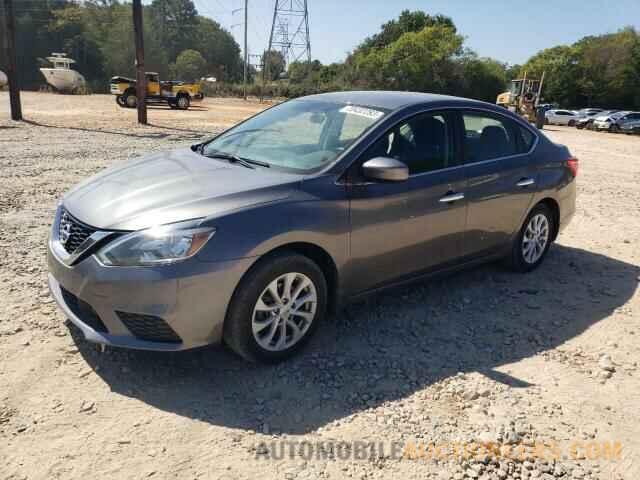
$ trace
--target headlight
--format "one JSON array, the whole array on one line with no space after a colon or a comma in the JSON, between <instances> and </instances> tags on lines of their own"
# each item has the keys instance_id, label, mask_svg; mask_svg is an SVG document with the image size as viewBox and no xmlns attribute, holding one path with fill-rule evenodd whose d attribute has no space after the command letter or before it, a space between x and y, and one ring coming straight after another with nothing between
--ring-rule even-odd
<instances>
[{"instance_id":1,"label":"headlight","mask_svg":"<svg viewBox=\"0 0 640 480\"><path fill-rule=\"evenodd\" d=\"M207 242L215 234L215 228L194 226L194 222L185 223L156 227L127 234L102 248L97 254L99 261L108 266L150 266L174 263L194 256Z\"/></svg>"}]
</instances>

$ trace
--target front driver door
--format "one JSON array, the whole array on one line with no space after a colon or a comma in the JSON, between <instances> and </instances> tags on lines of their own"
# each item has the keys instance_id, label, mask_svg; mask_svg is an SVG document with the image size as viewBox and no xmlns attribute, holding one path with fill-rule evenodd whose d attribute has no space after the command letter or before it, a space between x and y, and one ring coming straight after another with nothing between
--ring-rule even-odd
<instances>
[{"instance_id":1,"label":"front driver door","mask_svg":"<svg viewBox=\"0 0 640 480\"><path fill-rule=\"evenodd\" d=\"M385 134L357 162L350 186L351 230L351 265L349 283L355 293L377 287L389 282L423 272L452 261L460 255L462 250L466 216L465 183L462 170L457 164L453 129L454 117L446 113L435 112L420 114L402 122ZM410 176L406 182L373 182L363 177L359 169L365 161L378 156L394 157L408 165Z\"/></svg>"}]
</instances>

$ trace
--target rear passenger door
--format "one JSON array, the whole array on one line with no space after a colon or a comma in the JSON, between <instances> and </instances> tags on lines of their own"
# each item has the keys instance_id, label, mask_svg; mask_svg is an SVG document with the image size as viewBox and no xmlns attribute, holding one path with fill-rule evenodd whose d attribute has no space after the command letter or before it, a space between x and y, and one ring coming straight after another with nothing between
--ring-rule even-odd
<instances>
[{"instance_id":1,"label":"rear passenger door","mask_svg":"<svg viewBox=\"0 0 640 480\"><path fill-rule=\"evenodd\" d=\"M498 251L509 244L513 234L518 230L532 201L538 176L536 167L531 160L529 152L535 144L536 136L532 131L505 116L491 112L470 110L461 112L460 119L466 188L466 197L468 204L464 250L464 255L477 255L490 254Z\"/></svg>"}]
</instances>

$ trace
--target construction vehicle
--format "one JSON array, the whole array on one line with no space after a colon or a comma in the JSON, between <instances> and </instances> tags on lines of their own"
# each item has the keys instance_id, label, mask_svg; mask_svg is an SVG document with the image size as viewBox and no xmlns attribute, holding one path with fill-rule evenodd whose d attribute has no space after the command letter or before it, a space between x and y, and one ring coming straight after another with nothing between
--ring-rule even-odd
<instances>
[{"instance_id":1,"label":"construction vehicle","mask_svg":"<svg viewBox=\"0 0 640 480\"><path fill-rule=\"evenodd\" d=\"M526 71L522 79L512 80L509 91L499 94L496 103L520 115L525 118L531 123L535 124L538 129L542 129L545 122L545 116L544 109L540 107L541 94L544 81L545 72L540 79L527 78Z\"/></svg>"},{"instance_id":2,"label":"construction vehicle","mask_svg":"<svg viewBox=\"0 0 640 480\"><path fill-rule=\"evenodd\" d=\"M160 81L158 73L152 72L146 72L146 104L167 104L172 108L187 110L193 101L198 101L202 100L204 96L201 91L200 84L194 83L187 83L180 81ZM111 94L116 95L116 101L119 106L127 108L137 108L136 84L136 80L126 77L116 76L111 79L110 88Z\"/></svg>"}]
</instances>

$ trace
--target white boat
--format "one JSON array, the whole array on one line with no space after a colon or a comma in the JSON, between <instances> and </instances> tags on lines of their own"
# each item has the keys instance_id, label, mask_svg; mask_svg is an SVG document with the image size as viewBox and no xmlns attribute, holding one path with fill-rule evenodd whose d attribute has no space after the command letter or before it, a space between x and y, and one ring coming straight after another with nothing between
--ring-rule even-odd
<instances>
[{"instance_id":1,"label":"white boat","mask_svg":"<svg viewBox=\"0 0 640 480\"><path fill-rule=\"evenodd\" d=\"M46 59L54 66L51 68L39 68L48 84L58 91L73 93L85 87L86 83L85 79L81 74L76 71L71 69L71 64L76 63L73 59L69 58L63 53L54 53Z\"/></svg>"},{"instance_id":2,"label":"white boat","mask_svg":"<svg viewBox=\"0 0 640 480\"><path fill-rule=\"evenodd\" d=\"M2 89L8 83L8 79L5 73L1 71L0 72L0 89Z\"/></svg>"}]
</instances>

